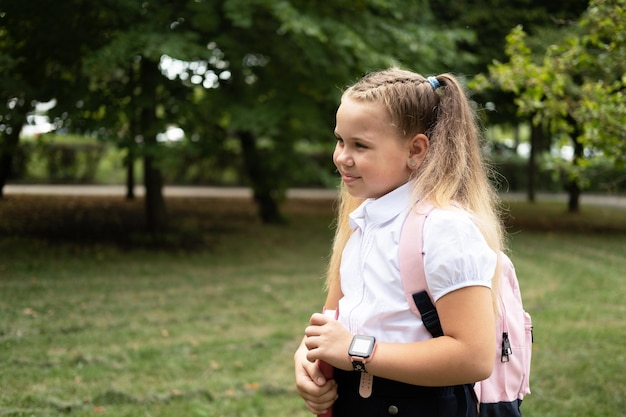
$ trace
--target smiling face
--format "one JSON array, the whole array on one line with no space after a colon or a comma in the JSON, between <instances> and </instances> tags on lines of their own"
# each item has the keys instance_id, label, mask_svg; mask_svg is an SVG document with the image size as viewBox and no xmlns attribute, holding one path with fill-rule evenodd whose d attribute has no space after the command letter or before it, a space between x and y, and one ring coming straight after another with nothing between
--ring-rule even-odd
<instances>
[{"instance_id":1,"label":"smiling face","mask_svg":"<svg viewBox=\"0 0 626 417\"><path fill-rule=\"evenodd\" d=\"M410 165L411 161L410 140L402 139L397 130L392 124L389 116L383 106L377 103L357 101L344 96L337 112L335 134L337 138L337 142L333 157L333 161L336 166L349 193L355 198L379 198L407 182L414 167Z\"/></svg>"}]
</instances>

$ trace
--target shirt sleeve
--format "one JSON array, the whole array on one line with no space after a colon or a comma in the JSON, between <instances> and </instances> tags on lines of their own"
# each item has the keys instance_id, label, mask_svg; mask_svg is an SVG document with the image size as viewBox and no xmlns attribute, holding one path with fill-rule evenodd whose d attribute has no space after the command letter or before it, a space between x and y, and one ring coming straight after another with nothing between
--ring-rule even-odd
<instances>
[{"instance_id":1,"label":"shirt sleeve","mask_svg":"<svg viewBox=\"0 0 626 417\"><path fill-rule=\"evenodd\" d=\"M434 209L426 219L423 230L424 262L425 274L432 297L435 301L454 290L470 286L483 286L491 288L491 283L497 263L497 254L488 246L484 237L467 212L456 209Z\"/></svg>"}]
</instances>

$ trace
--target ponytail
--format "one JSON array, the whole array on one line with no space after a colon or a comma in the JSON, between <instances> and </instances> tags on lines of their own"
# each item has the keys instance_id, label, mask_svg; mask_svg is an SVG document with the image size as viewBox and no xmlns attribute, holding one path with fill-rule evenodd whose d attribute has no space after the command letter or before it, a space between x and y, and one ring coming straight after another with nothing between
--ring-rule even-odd
<instances>
[{"instance_id":1,"label":"ponytail","mask_svg":"<svg viewBox=\"0 0 626 417\"><path fill-rule=\"evenodd\" d=\"M425 159L415 173L415 185L414 192L417 198L428 199L437 207L447 207L453 202L472 213L478 226L492 249L499 251L503 246L503 231L499 216L499 198L489 179L491 170L484 161L481 144L481 137L476 116L467 97L465 90L453 75L443 74L436 77L441 86L435 91L439 96L439 103L437 107L435 121L427 135L430 142L430 147Z\"/></svg>"}]
</instances>

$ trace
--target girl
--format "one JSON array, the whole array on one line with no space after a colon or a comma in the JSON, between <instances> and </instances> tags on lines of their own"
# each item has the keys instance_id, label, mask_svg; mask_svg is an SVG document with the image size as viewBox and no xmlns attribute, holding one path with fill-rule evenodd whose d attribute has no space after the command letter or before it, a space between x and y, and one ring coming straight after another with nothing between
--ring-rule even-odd
<instances>
[{"instance_id":1,"label":"girl","mask_svg":"<svg viewBox=\"0 0 626 417\"><path fill-rule=\"evenodd\" d=\"M473 416L477 411L472 398L449 388L485 379L491 374L495 352L494 311L491 290L497 267L497 254L503 247L503 232L497 210L497 196L488 179L488 171L482 159L479 133L473 111L463 89L455 78L448 74L428 78L395 67L367 75L344 92L336 117L334 162L342 179L341 201L331 259L328 270L325 309L338 310L337 321L322 314L313 314L303 340L295 355L296 386L308 409L318 415L332 409L334 417L391 416ZM423 230L424 264L428 286L435 302L445 336L433 339L420 321L410 310L403 291L398 264L398 244L400 232L408 212L420 200L427 200L436 207L426 219ZM323 361L334 367L334 378L324 378L316 361Z\"/></svg>"}]
</instances>

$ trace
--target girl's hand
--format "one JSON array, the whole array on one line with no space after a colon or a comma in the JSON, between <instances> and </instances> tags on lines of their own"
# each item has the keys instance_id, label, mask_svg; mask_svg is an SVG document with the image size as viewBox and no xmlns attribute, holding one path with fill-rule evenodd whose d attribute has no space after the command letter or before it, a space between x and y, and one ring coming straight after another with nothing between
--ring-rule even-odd
<instances>
[{"instance_id":1,"label":"girl's hand","mask_svg":"<svg viewBox=\"0 0 626 417\"><path fill-rule=\"evenodd\" d=\"M305 335L304 344L308 350L306 357L308 361L313 362L317 360L322 360L337 368L345 370L352 370L352 366L348 353L349 348L353 335L344 328L339 322L319 313L311 315L310 324L305 330Z\"/></svg>"},{"instance_id":2,"label":"girl's hand","mask_svg":"<svg viewBox=\"0 0 626 417\"><path fill-rule=\"evenodd\" d=\"M294 355L296 388L300 396L304 399L306 407L314 414L323 414L330 408L337 398L337 385L333 379L327 380L323 375L319 367L316 362L312 362L307 359L308 350L303 342Z\"/></svg>"}]
</instances>

